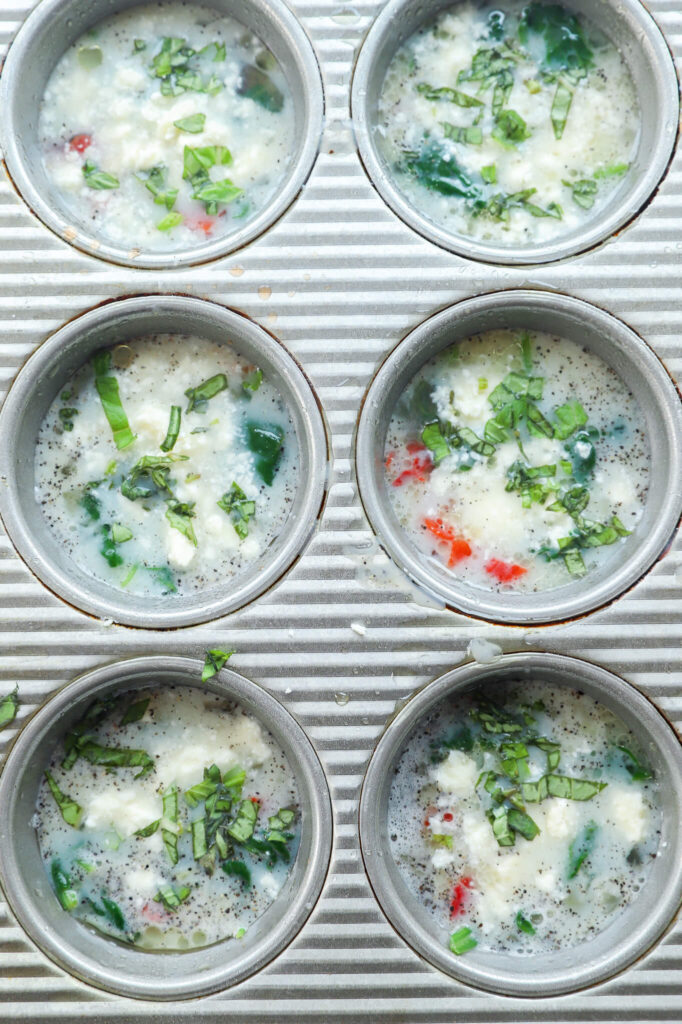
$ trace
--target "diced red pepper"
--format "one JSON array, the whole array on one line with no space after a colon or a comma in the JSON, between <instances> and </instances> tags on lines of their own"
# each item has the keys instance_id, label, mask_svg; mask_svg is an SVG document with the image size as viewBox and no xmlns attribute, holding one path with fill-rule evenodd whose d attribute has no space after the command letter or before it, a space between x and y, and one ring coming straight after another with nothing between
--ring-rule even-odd
<instances>
[{"instance_id":1,"label":"diced red pepper","mask_svg":"<svg viewBox=\"0 0 682 1024\"><path fill-rule=\"evenodd\" d=\"M185 217L185 223L191 230L198 231L203 231L207 236L211 234L216 221L212 219Z\"/></svg>"},{"instance_id":2,"label":"diced red pepper","mask_svg":"<svg viewBox=\"0 0 682 1024\"><path fill-rule=\"evenodd\" d=\"M453 820L453 814L449 812L445 812L443 815L443 820L448 822Z\"/></svg>"},{"instance_id":3,"label":"diced red pepper","mask_svg":"<svg viewBox=\"0 0 682 1024\"><path fill-rule=\"evenodd\" d=\"M79 134L72 137L69 143L69 148L82 154L92 143L92 137L88 134L82 133L84 134Z\"/></svg>"},{"instance_id":4,"label":"diced red pepper","mask_svg":"<svg viewBox=\"0 0 682 1024\"><path fill-rule=\"evenodd\" d=\"M499 559L493 558L486 563L485 568L486 572L494 577L500 582L509 582L519 578L527 572L526 568L517 564L505 562Z\"/></svg>"},{"instance_id":5,"label":"diced red pepper","mask_svg":"<svg viewBox=\"0 0 682 1024\"><path fill-rule=\"evenodd\" d=\"M426 451L426 446L420 442L408 442L406 445L406 449L409 454L416 454L421 452Z\"/></svg>"},{"instance_id":6,"label":"diced red pepper","mask_svg":"<svg viewBox=\"0 0 682 1024\"><path fill-rule=\"evenodd\" d=\"M144 918L152 923L158 924L167 920L167 913L158 906L149 903L145 903L141 912Z\"/></svg>"},{"instance_id":7,"label":"diced red pepper","mask_svg":"<svg viewBox=\"0 0 682 1024\"><path fill-rule=\"evenodd\" d=\"M408 479L415 479L419 482L424 482L432 467L432 462L430 457L426 458L413 457L411 466L403 471L393 480L393 487L401 487Z\"/></svg>"},{"instance_id":8,"label":"diced red pepper","mask_svg":"<svg viewBox=\"0 0 682 1024\"><path fill-rule=\"evenodd\" d=\"M395 452L391 451L386 457L385 462L385 467L388 471L394 460L395 456Z\"/></svg>"},{"instance_id":9,"label":"diced red pepper","mask_svg":"<svg viewBox=\"0 0 682 1024\"><path fill-rule=\"evenodd\" d=\"M450 906L450 917L453 918L464 912L466 903L468 900L469 891L473 885L473 878L466 876L455 884L453 888Z\"/></svg>"},{"instance_id":10,"label":"diced red pepper","mask_svg":"<svg viewBox=\"0 0 682 1024\"><path fill-rule=\"evenodd\" d=\"M456 563L472 554L472 549L468 542L463 538L456 535L453 526L446 526L441 518L436 519L426 518L423 523L429 531L441 542L448 545L450 550L448 561L448 567L452 568Z\"/></svg>"}]
</instances>

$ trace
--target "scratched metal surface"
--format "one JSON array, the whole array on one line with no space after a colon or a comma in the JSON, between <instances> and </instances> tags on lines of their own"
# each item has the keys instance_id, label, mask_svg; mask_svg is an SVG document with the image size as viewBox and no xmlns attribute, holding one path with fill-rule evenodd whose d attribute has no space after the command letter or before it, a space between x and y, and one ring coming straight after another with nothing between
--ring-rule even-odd
<instances>
[{"instance_id":1,"label":"scratched metal surface","mask_svg":"<svg viewBox=\"0 0 682 1024\"><path fill-rule=\"evenodd\" d=\"M53 236L31 215L0 172L0 386L4 391L29 353L66 320L104 299L128 293L181 290L232 305L273 330L305 367L324 407L333 450L329 494L319 527L299 562L279 584L243 611L211 624L167 633L108 626L69 607L49 593L27 570L5 537L0 537L0 694L18 683L23 702L16 727L59 686L86 668L126 655L162 652L201 654L207 646L234 646L233 667L275 692L307 729L328 775L335 816L334 854L323 896L297 940L265 970L229 991L190 1004L150 1005L103 994L58 970L24 935L0 901L0 1021L47 1022L147 1022L222 1021L297 1024L373 1021L418 1024L442 1022L682 1022L682 927L679 923L651 953L623 975L583 993L535 1002L482 994L443 976L418 958L395 933L378 908L363 872L356 831L357 801L365 763L396 701L465 658L470 639L484 636L508 651L534 649L576 654L610 668L643 689L680 729L682 722L682 543L676 546L631 592L610 607L575 623L532 630L486 626L433 605L383 562L360 506L353 468L353 441L359 405L377 364L406 332L432 312L468 295L517 285L560 289L605 307L642 333L679 380L682 363L682 160L678 154L660 191L644 215L616 240L587 255L543 269L498 269L464 261L421 240L383 206L358 161L348 117L349 80L356 51L380 4L365 0L346 8L337 0L302 0L294 5L315 46L323 70L327 109L326 126L315 170L294 207L269 233L240 253L199 269L174 273L127 271L87 258ZM682 53L682 4L677 0L651 0L650 6L678 59ZM4 51L32 4L29 0L0 0L0 46ZM341 692L351 697L343 707L334 698ZM12 727L0 735L6 745L15 731Z\"/></svg>"}]
</instances>

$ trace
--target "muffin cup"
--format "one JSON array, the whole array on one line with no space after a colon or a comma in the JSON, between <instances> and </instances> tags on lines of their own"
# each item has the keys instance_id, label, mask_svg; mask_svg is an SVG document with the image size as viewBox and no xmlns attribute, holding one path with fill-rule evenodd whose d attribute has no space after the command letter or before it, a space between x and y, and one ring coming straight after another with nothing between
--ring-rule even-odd
<instances>
[{"instance_id":1,"label":"muffin cup","mask_svg":"<svg viewBox=\"0 0 682 1024\"><path fill-rule=\"evenodd\" d=\"M628 326L602 310L570 296L542 291L512 290L470 298L431 317L408 334L382 365L370 387L360 416L357 440L357 473L361 496L369 520L389 554L410 577L452 607L473 616L499 622L521 624L561 621L582 615L604 605L632 586L665 551L682 515L682 467L678 456L682 448L682 407L675 386L655 354ZM639 405L650 450L650 482L643 515L632 535L584 578L570 581L561 587L535 593L496 592L473 587L431 560L428 564L392 511L384 470L384 446L390 420L400 395L425 363L446 348L473 335L499 328L538 330L563 337L587 348L612 368L633 393Z\"/></svg>"},{"instance_id":2,"label":"muffin cup","mask_svg":"<svg viewBox=\"0 0 682 1024\"><path fill-rule=\"evenodd\" d=\"M136 658L97 668L65 686L35 714L16 739L0 780L0 880L13 913L31 938L56 963L85 982L120 995L152 1000L188 999L225 988L247 978L275 957L299 932L319 896L328 868L332 838L332 821L328 789L323 769L305 733L285 708L263 688L227 668L202 684L200 662L189 658L158 656ZM240 940L226 940L201 949L178 952L148 952L107 938L63 911L53 894L31 822L43 773L48 764L52 748L95 698L119 691L135 691L159 683L198 688L236 702L270 731L288 758L299 789L301 809L301 843L291 871L279 895Z\"/></svg>"},{"instance_id":3,"label":"muffin cup","mask_svg":"<svg viewBox=\"0 0 682 1024\"><path fill-rule=\"evenodd\" d=\"M4 112L0 126L0 139L8 172L26 203L48 228L84 252L115 263L138 268L172 269L203 263L233 252L262 234L288 209L310 174L317 155L322 128L324 102L320 72L312 46L300 24L282 0L207 0L207 6L235 19L260 38L280 63L288 82L295 107L294 132L295 145L285 177L274 196L256 216L234 232L192 248L165 253L147 252L108 241L74 220L44 171L38 136L39 109L47 82L58 60L81 35L107 17L142 4L145 0L41 0L23 24L8 54L0 79L0 109Z\"/></svg>"},{"instance_id":4,"label":"muffin cup","mask_svg":"<svg viewBox=\"0 0 682 1024\"><path fill-rule=\"evenodd\" d=\"M676 735L653 705L638 691L608 671L578 659L543 653L507 655L493 665L471 664L453 670L418 691L394 717L377 744L364 781L359 812L361 845L365 866L377 898L389 920L405 941L437 968L459 980L489 991L515 996L550 997L580 989L608 979L646 953L670 925L682 899L682 749ZM445 699L472 691L488 682L537 681L582 691L613 711L637 737L658 781L662 815L659 851L640 894L595 938L570 949L528 957L474 950L459 958L448 951L446 934L439 936L433 919L405 883L392 856L387 823L387 808L394 771L412 732Z\"/></svg>"},{"instance_id":5,"label":"muffin cup","mask_svg":"<svg viewBox=\"0 0 682 1024\"><path fill-rule=\"evenodd\" d=\"M407 0L389 0L371 27L359 55L354 72L351 97L352 117L360 156L367 173L382 198L402 220L427 239L459 255L484 262L507 265L539 264L559 260L592 248L615 233L636 216L647 203L667 169L677 137L679 109L679 91L674 62L664 38L652 17L638 0L606 0L596 5L593 0L570 0L564 6L587 17L610 38L624 56L633 79L640 106L641 127L636 153L628 174L601 211L587 223L568 234L538 245L508 246L478 241L463 234L451 233L424 215L401 192L375 142L378 103L388 65L399 48L421 27L430 25L444 11L457 5L457 0L425 0L417 5Z\"/></svg>"},{"instance_id":6,"label":"muffin cup","mask_svg":"<svg viewBox=\"0 0 682 1024\"><path fill-rule=\"evenodd\" d=\"M105 304L62 327L31 356L18 375L0 412L0 435L9 440L0 450L0 478L6 482L0 490L0 512L11 540L32 571L54 592L83 611L123 624L149 628L171 628L211 620L239 608L267 589L287 570L310 536L322 505L326 481L327 451L323 422L311 386L291 356L263 328L228 308L188 296L141 296ZM97 349L155 333L192 334L219 343L229 341L237 353L261 368L275 383L294 421L299 455L299 485L281 533L263 553L236 576L192 595L151 599L121 591L83 572L60 546L36 502L34 490L34 457L39 427L56 394Z\"/></svg>"}]
</instances>

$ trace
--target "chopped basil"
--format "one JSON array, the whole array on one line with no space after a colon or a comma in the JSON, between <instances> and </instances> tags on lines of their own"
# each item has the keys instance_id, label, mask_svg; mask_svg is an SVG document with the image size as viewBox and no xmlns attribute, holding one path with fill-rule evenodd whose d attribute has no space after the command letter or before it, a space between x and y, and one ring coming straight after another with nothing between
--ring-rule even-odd
<instances>
[{"instance_id":1,"label":"chopped basil","mask_svg":"<svg viewBox=\"0 0 682 1024\"><path fill-rule=\"evenodd\" d=\"M552 123L554 134L556 139L562 138L569 112L572 104L573 96L573 90L566 85L563 81L559 81L554 96L550 113L550 118Z\"/></svg>"},{"instance_id":2,"label":"chopped basil","mask_svg":"<svg viewBox=\"0 0 682 1024\"><path fill-rule=\"evenodd\" d=\"M185 801L190 807L195 808L199 803L204 801L209 797L216 793L221 782L220 771L216 765L211 765L210 768L204 768L204 776L201 782L196 784L185 791L184 796Z\"/></svg>"},{"instance_id":3,"label":"chopped basil","mask_svg":"<svg viewBox=\"0 0 682 1024\"><path fill-rule=\"evenodd\" d=\"M113 438L117 449L122 450L134 442L136 438L131 429L119 394L118 380L110 374L111 366L111 353L106 350L100 350L93 356L93 365L95 376L95 387L99 395L103 410L113 433Z\"/></svg>"},{"instance_id":4,"label":"chopped basil","mask_svg":"<svg viewBox=\"0 0 682 1024\"><path fill-rule=\"evenodd\" d=\"M106 917L111 924L119 930L124 932L126 929L126 923L125 918L118 904L106 896L102 891L101 898L102 907L98 906L97 902L91 897L87 897L87 902L97 915L101 917Z\"/></svg>"},{"instance_id":5,"label":"chopped basil","mask_svg":"<svg viewBox=\"0 0 682 1024\"><path fill-rule=\"evenodd\" d=\"M204 130L206 115L202 113L197 113L173 122L174 126L181 131L192 134L199 134Z\"/></svg>"},{"instance_id":6,"label":"chopped basil","mask_svg":"<svg viewBox=\"0 0 682 1024\"><path fill-rule=\"evenodd\" d=\"M144 717L150 702L150 698L146 698L130 704L120 721L120 726L124 726L130 724L140 721Z\"/></svg>"},{"instance_id":7,"label":"chopped basil","mask_svg":"<svg viewBox=\"0 0 682 1024\"><path fill-rule=\"evenodd\" d=\"M150 498L161 492L172 495L168 478L171 466L174 462L187 461L189 456L169 453L160 456L141 456L121 483L121 493L131 501Z\"/></svg>"},{"instance_id":8,"label":"chopped basil","mask_svg":"<svg viewBox=\"0 0 682 1024\"><path fill-rule=\"evenodd\" d=\"M498 46L477 49L472 60L471 68L460 71L457 84L467 81L480 82L479 94L493 88L492 109L493 115L497 116L505 106L514 84L514 71L518 62L525 59L524 55L513 49L509 42L505 41Z\"/></svg>"},{"instance_id":9,"label":"chopped basil","mask_svg":"<svg viewBox=\"0 0 682 1024\"><path fill-rule=\"evenodd\" d=\"M434 465L437 465L450 454L450 446L441 431L440 423L436 422L430 423L423 429L421 437L423 442L432 454Z\"/></svg>"},{"instance_id":10,"label":"chopped basil","mask_svg":"<svg viewBox=\"0 0 682 1024\"><path fill-rule=\"evenodd\" d=\"M548 796L579 801L586 801L591 799L606 787L607 783L591 781L553 774L547 774L534 783L523 783L521 789L523 797L526 802L539 802Z\"/></svg>"},{"instance_id":11,"label":"chopped basil","mask_svg":"<svg viewBox=\"0 0 682 1024\"><path fill-rule=\"evenodd\" d=\"M155 761L145 750L110 747L104 747L95 741L87 737L78 739L77 746L77 754L93 764L104 766L109 769L124 767L140 767L141 771L134 776L135 779L142 778L155 768Z\"/></svg>"},{"instance_id":12,"label":"chopped basil","mask_svg":"<svg viewBox=\"0 0 682 1024\"><path fill-rule=\"evenodd\" d=\"M578 429L586 424L588 417L581 403L576 400L571 400L566 403L555 410L554 414L557 422L554 427L554 436L559 439L565 440L569 437Z\"/></svg>"},{"instance_id":13,"label":"chopped basil","mask_svg":"<svg viewBox=\"0 0 682 1024\"><path fill-rule=\"evenodd\" d=\"M453 849L453 836L448 834L431 833L430 840L433 845L439 846L443 846L451 850Z\"/></svg>"},{"instance_id":14,"label":"chopped basil","mask_svg":"<svg viewBox=\"0 0 682 1024\"><path fill-rule=\"evenodd\" d=\"M159 221L156 226L159 231L168 231L180 225L183 221L183 215L176 211L172 211Z\"/></svg>"},{"instance_id":15,"label":"chopped basil","mask_svg":"<svg viewBox=\"0 0 682 1024\"><path fill-rule=\"evenodd\" d=\"M116 567L123 564L123 557L118 553L116 543L113 538L112 529L111 524L103 524L100 528L102 542L99 550L101 554L106 560L110 567Z\"/></svg>"},{"instance_id":16,"label":"chopped basil","mask_svg":"<svg viewBox=\"0 0 682 1024\"><path fill-rule=\"evenodd\" d=\"M110 696L93 701L89 706L82 717L70 729L66 734L64 739L65 755L62 765L64 770L69 770L76 762L80 756L79 749L80 743L90 736L91 732L98 727L114 706L114 699Z\"/></svg>"},{"instance_id":17,"label":"chopped basil","mask_svg":"<svg viewBox=\"0 0 682 1024\"><path fill-rule=\"evenodd\" d=\"M90 71L101 65L103 60L103 55L101 47L97 45L90 45L88 46L80 46L77 52L78 62L84 69Z\"/></svg>"},{"instance_id":18,"label":"chopped basil","mask_svg":"<svg viewBox=\"0 0 682 1024\"><path fill-rule=\"evenodd\" d=\"M64 821L73 828L79 828L83 814L83 808L75 801L67 795L63 793L49 772L45 770L45 777L51 792L58 806Z\"/></svg>"},{"instance_id":19,"label":"chopped basil","mask_svg":"<svg viewBox=\"0 0 682 1024\"><path fill-rule=\"evenodd\" d=\"M236 533L242 540L248 536L248 521L255 516L256 508L255 501L248 499L245 493L237 483L233 482L229 492L224 493L217 503L224 512L230 516Z\"/></svg>"},{"instance_id":20,"label":"chopped basil","mask_svg":"<svg viewBox=\"0 0 682 1024\"><path fill-rule=\"evenodd\" d=\"M450 196L458 196L466 200L475 208L485 205L481 189L474 184L470 176L450 155L443 152L433 141L426 143L419 153L413 152L406 153L404 167L425 188Z\"/></svg>"},{"instance_id":21,"label":"chopped basil","mask_svg":"<svg viewBox=\"0 0 682 1024\"><path fill-rule=\"evenodd\" d=\"M587 42L579 17L557 3L547 4L534 0L523 9L518 31L519 38L523 46L527 45L531 34L542 36L545 46L544 67L551 70L570 70L577 69L586 70L593 65L593 51Z\"/></svg>"},{"instance_id":22,"label":"chopped basil","mask_svg":"<svg viewBox=\"0 0 682 1024\"><path fill-rule=\"evenodd\" d=\"M167 910L174 911L189 897L191 890L188 886L181 886L176 888L169 884L162 884L154 899L155 902L161 902Z\"/></svg>"},{"instance_id":23,"label":"chopped basil","mask_svg":"<svg viewBox=\"0 0 682 1024\"><path fill-rule=\"evenodd\" d=\"M174 206L178 193L178 188L167 189L167 182L168 170L165 165L159 164L147 170L136 172L135 177L140 181L144 183L146 188L151 192L154 197L154 202L159 205L164 205L169 212Z\"/></svg>"},{"instance_id":24,"label":"chopped basil","mask_svg":"<svg viewBox=\"0 0 682 1024\"><path fill-rule=\"evenodd\" d=\"M138 570L139 566L138 564L133 564L124 578L120 581L120 585L123 589L130 583L136 574Z\"/></svg>"},{"instance_id":25,"label":"chopped basil","mask_svg":"<svg viewBox=\"0 0 682 1024\"><path fill-rule=\"evenodd\" d=\"M193 185L198 184L208 178L208 170L215 166L232 164L232 156L230 150L222 145L203 147L193 147L185 146L183 156L183 179L190 181Z\"/></svg>"},{"instance_id":26,"label":"chopped basil","mask_svg":"<svg viewBox=\"0 0 682 1024\"><path fill-rule=\"evenodd\" d=\"M214 41L206 45L199 51L201 55L212 55L212 62L224 62L226 58L226 43L218 43Z\"/></svg>"},{"instance_id":27,"label":"chopped basil","mask_svg":"<svg viewBox=\"0 0 682 1024\"><path fill-rule=\"evenodd\" d=\"M206 834L206 823L204 818L191 821L192 848L194 860L199 860L207 854L208 848Z\"/></svg>"},{"instance_id":28,"label":"chopped basil","mask_svg":"<svg viewBox=\"0 0 682 1024\"><path fill-rule=\"evenodd\" d=\"M254 461L256 471L267 486L272 486L276 469L283 452L284 431L280 425L249 421L246 425L246 437L248 448L256 457Z\"/></svg>"},{"instance_id":29,"label":"chopped basil","mask_svg":"<svg viewBox=\"0 0 682 1024\"><path fill-rule=\"evenodd\" d=\"M138 38L134 40L133 47L133 53L137 53L142 52L147 49L147 43L142 39Z\"/></svg>"},{"instance_id":30,"label":"chopped basil","mask_svg":"<svg viewBox=\"0 0 682 1024\"><path fill-rule=\"evenodd\" d=\"M226 651L218 649L206 650L204 664L201 678L202 682L205 682L214 675L219 672L229 659L236 652L233 650Z\"/></svg>"},{"instance_id":31,"label":"chopped basil","mask_svg":"<svg viewBox=\"0 0 682 1024\"><path fill-rule=\"evenodd\" d=\"M622 163L611 165L599 169L594 172L594 178L598 180L605 179L616 176L620 176L626 173L630 167L630 163Z\"/></svg>"},{"instance_id":32,"label":"chopped basil","mask_svg":"<svg viewBox=\"0 0 682 1024\"><path fill-rule=\"evenodd\" d=\"M160 50L154 57L150 66L151 73L161 80L160 91L164 96L176 96L186 91L193 91L214 94L223 88L223 84L214 74L205 79L198 68L201 56L213 45L216 50L214 60L225 59L218 56L225 53L223 44L210 44L197 53L183 38L165 37L162 42Z\"/></svg>"},{"instance_id":33,"label":"chopped basil","mask_svg":"<svg viewBox=\"0 0 682 1024\"><path fill-rule=\"evenodd\" d=\"M553 202L544 208L530 201L531 197L538 191L533 187L514 193L496 193L474 211L476 215L485 215L497 220L507 222L510 218L510 211L515 208L520 208L534 216L540 218L551 217L555 219L562 219L563 212L560 206Z\"/></svg>"},{"instance_id":34,"label":"chopped basil","mask_svg":"<svg viewBox=\"0 0 682 1024\"><path fill-rule=\"evenodd\" d=\"M148 825L134 832L134 836L142 838L147 838L156 833L161 823L161 817L152 822Z\"/></svg>"},{"instance_id":35,"label":"chopped basil","mask_svg":"<svg viewBox=\"0 0 682 1024\"><path fill-rule=\"evenodd\" d=\"M178 787L174 785L162 794L162 817L161 824L163 844L172 863L177 865L178 859L178 837L182 830L179 820L178 811Z\"/></svg>"},{"instance_id":36,"label":"chopped basil","mask_svg":"<svg viewBox=\"0 0 682 1024\"><path fill-rule=\"evenodd\" d=\"M181 502L174 498L169 498L167 502L165 517L172 528L177 530L187 538L197 548L198 542L191 519L197 515L194 510L195 502Z\"/></svg>"},{"instance_id":37,"label":"chopped basil","mask_svg":"<svg viewBox=\"0 0 682 1024\"><path fill-rule=\"evenodd\" d=\"M243 861L235 860L230 860L222 863L222 870L229 875L239 877L245 887L250 887L251 883L251 873L248 867Z\"/></svg>"},{"instance_id":38,"label":"chopped basil","mask_svg":"<svg viewBox=\"0 0 682 1024\"><path fill-rule=\"evenodd\" d=\"M100 190L109 190L118 188L120 183L117 177L99 169L96 166L92 161L87 160L82 167L82 172L87 186L93 189Z\"/></svg>"},{"instance_id":39,"label":"chopped basil","mask_svg":"<svg viewBox=\"0 0 682 1024\"><path fill-rule=\"evenodd\" d=\"M206 380L196 387L187 389L184 393L188 400L187 413L195 411L198 412L205 412L207 402L228 387L228 380L225 374L219 373Z\"/></svg>"},{"instance_id":40,"label":"chopped basil","mask_svg":"<svg viewBox=\"0 0 682 1024\"><path fill-rule=\"evenodd\" d=\"M582 179L572 182L562 179L562 184L571 189L574 202L584 209L590 209L594 204L598 190L598 184L596 180L592 179Z\"/></svg>"},{"instance_id":41,"label":"chopped basil","mask_svg":"<svg viewBox=\"0 0 682 1024\"><path fill-rule=\"evenodd\" d=\"M172 405L170 411L169 424L165 439L161 442L160 447L162 451L167 452L171 451L178 439L181 423L181 419L182 411L180 406Z\"/></svg>"},{"instance_id":42,"label":"chopped basil","mask_svg":"<svg viewBox=\"0 0 682 1024\"><path fill-rule=\"evenodd\" d=\"M495 119L495 126L490 134L506 148L513 148L519 143L530 137L531 133L525 121L516 111L510 109L500 110Z\"/></svg>"},{"instance_id":43,"label":"chopped basil","mask_svg":"<svg viewBox=\"0 0 682 1024\"><path fill-rule=\"evenodd\" d=\"M242 389L249 398L251 393L254 393L259 390L263 380L263 373L259 368L255 368L254 370L247 374L242 382Z\"/></svg>"},{"instance_id":44,"label":"chopped basil","mask_svg":"<svg viewBox=\"0 0 682 1024\"><path fill-rule=\"evenodd\" d=\"M525 917L521 911L517 911L515 920L517 928L520 931L531 936L536 934L535 929L530 921Z\"/></svg>"},{"instance_id":45,"label":"chopped basil","mask_svg":"<svg viewBox=\"0 0 682 1024\"><path fill-rule=\"evenodd\" d=\"M448 87L435 88L425 83L421 83L416 86L417 91L429 101L433 101L446 100L464 108L474 108L483 107L485 103L477 98L459 90Z\"/></svg>"},{"instance_id":46,"label":"chopped basil","mask_svg":"<svg viewBox=\"0 0 682 1024\"><path fill-rule=\"evenodd\" d=\"M164 593L172 592L173 593L177 592L177 587L171 571L168 566L161 566L159 567L147 567L147 571L151 573L156 581L162 586Z\"/></svg>"},{"instance_id":47,"label":"chopped basil","mask_svg":"<svg viewBox=\"0 0 682 1024\"><path fill-rule=\"evenodd\" d=\"M539 834L540 829L530 816L522 810L513 807L508 810L507 815L509 826L529 841L535 838Z\"/></svg>"},{"instance_id":48,"label":"chopped basil","mask_svg":"<svg viewBox=\"0 0 682 1024\"><path fill-rule=\"evenodd\" d=\"M58 412L58 416L62 430L70 433L74 428L73 417L79 414L79 410L74 407L61 407Z\"/></svg>"},{"instance_id":49,"label":"chopped basil","mask_svg":"<svg viewBox=\"0 0 682 1024\"><path fill-rule=\"evenodd\" d=\"M497 184L497 169L495 164L492 164L481 167L481 175L484 181L488 184Z\"/></svg>"},{"instance_id":50,"label":"chopped basil","mask_svg":"<svg viewBox=\"0 0 682 1024\"><path fill-rule=\"evenodd\" d=\"M472 936L471 928L465 926L451 934L449 941L449 948L452 953L459 956L467 952L476 947L478 943Z\"/></svg>"},{"instance_id":51,"label":"chopped basil","mask_svg":"<svg viewBox=\"0 0 682 1024\"><path fill-rule=\"evenodd\" d=\"M284 95L265 72L254 65L246 64L242 69L236 90L238 94L252 100L265 109L271 112L277 113L281 111L284 105Z\"/></svg>"},{"instance_id":52,"label":"chopped basil","mask_svg":"<svg viewBox=\"0 0 682 1024\"><path fill-rule=\"evenodd\" d=\"M574 878L594 848L598 831L598 825L593 821L589 821L578 836L571 844L569 848L569 859L567 875L568 879Z\"/></svg>"},{"instance_id":53,"label":"chopped basil","mask_svg":"<svg viewBox=\"0 0 682 1024\"><path fill-rule=\"evenodd\" d=\"M61 862L57 859L52 859L50 870L53 884L58 899L63 909L67 911L72 911L77 907L79 900L78 894L73 888L71 879L69 875L62 867Z\"/></svg>"},{"instance_id":54,"label":"chopped basil","mask_svg":"<svg viewBox=\"0 0 682 1024\"><path fill-rule=\"evenodd\" d=\"M212 180L207 176L205 180L195 186L192 198L204 203L207 214L213 216L217 214L219 204L228 204L243 194L243 190L237 186L229 179L225 179L217 181Z\"/></svg>"},{"instance_id":55,"label":"chopped basil","mask_svg":"<svg viewBox=\"0 0 682 1024\"><path fill-rule=\"evenodd\" d=\"M114 523L111 527L111 538L114 544L119 544L124 543L133 538L133 533L129 528L121 524Z\"/></svg>"},{"instance_id":56,"label":"chopped basil","mask_svg":"<svg viewBox=\"0 0 682 1024\"><path fill-rule=\"evenodd\" d=\"M19 705L18 692L18 686L15 689L1 698L0 699L0 730L5 728L13 722L16 717Z\"/></svg>"},{"instance_id":57,"label":"chopped basil","mask_svg":"<svg viewBox=\"0 0 682 1024\"><path fill-rule=\"evenodd\" d=\"M617 749L626 756L625 767L631 777L635 781L644 781L654 778L654 773L639 760L631 750L624 746L618 746Z\"/></svg>"},{"instance_id":58,"label":"chopped basil","mask_svg":"<svg viewBox=\"0 0 682 1024\"><path fill-rule=\"evenodd\" d=\"M483 140L482 129L478 126L456 126L447 122L440 123L446 138L457 143L472 145L480 145Z\"/></svg>"}]
</instances>

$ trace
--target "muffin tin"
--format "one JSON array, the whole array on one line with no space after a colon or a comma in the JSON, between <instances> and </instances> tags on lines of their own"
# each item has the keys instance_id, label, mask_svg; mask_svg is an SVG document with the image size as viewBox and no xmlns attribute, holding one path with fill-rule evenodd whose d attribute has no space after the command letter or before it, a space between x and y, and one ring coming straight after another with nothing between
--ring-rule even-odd
<instances>
[{"instance_id":1,"label":"muffin tin","mask_svg":"<svg viewBox=\"0 0 682 1024\"><path fill-rule=\"evenodd\" d=\"M630 213L601 236L576 246L582 255L532 266L511 266L464 258L416 234L384 204L360 161L362 121L354 133L350 113L351 80L360 46L382 5L314 0L290 5L314 47L324 82L326 118L314 169L288 213L245 249L197 267L120 266L85 254L50 231L37 204L32 213L4 171L0 179L2 384L11 385L24 361L62 327L106 301L139 295L151 311L154 294L190 296L227 306L272 332L303 370L319 399L331 443L325 506L299 559L270 589L237 611L180 630L113 626L111 613L100 619L63 601L30 572L8 537L0 538L0 594L3 635L0 694L18 685L22 703L17 720L0 735L6 745L62 685L121 658L185 655L199 660L207 647L235 647L231 668L272 693L303 727L322 765L333 803L332 858L319 899L311 890L283 949L243 981L225 975L216 994L198 999L176 988L164 1004L97 991L91 971L55 966L5 903L0 905L0 990L7 1018L41 1022L103 1021L240 1021L321 1024L367 1019L415 1024L497 1022L619 1020L625 1012L637 1022L681 1019L682 929L676 922L622 973L558 997L548 988L531 998L488 994L480 979L451 977L421 957L385 917L365 871L358 830L359 796L370 756L391 715L419 688L472 657L495 667L499 652L569 654L614 673L636 688L678 729L682 718L682 547L678 533L656 544L658 560L626 591L592 614L542 627L502 625L451 611L438 594L413 583L388 557L364 513L355 468L355 438L361 405L378 368L402 339L438 311L476 296L515 290L537 292L560 309L568 296L590 304L633 330L663 363L664 405L675 418L665 371L674 379L682 365L682 322L678 291L682 228L682 166L678 150L651 201L645 202L664 170L665 159ZM647 8L676 58L682 56L682 25L675 0L627 1L620 9L647 22ZM6 48L35 4L20 0L4 10L0 30ZM676 137L675 103L665 111L669 154ZM675 90L670 74L661 71L670 101ZM4 130L7 162L15 142ZM38 90L39 67L26 92Z\"/></svg>"}]
</instances>

